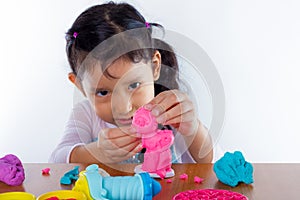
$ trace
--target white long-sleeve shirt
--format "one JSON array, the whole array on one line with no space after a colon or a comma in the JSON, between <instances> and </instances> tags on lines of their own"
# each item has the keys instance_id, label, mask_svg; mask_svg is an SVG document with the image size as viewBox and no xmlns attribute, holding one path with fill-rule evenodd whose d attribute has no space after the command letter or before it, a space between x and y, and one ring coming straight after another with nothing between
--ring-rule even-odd
<instances>
[{"instance_id":1,"label":"white long-sleeve shirt","mask_svg":"<svg viewBox=\"0 0 300 200\"><path fill-rule=\"evenodd\" d=\"M106 122L99 118L88 101L85 100L75 105L72 111L68 121L65 128L64 135L58 145L54 150L49 158L49 162L60 163L69 163L70 155L73 149L80 145L84 145L96 141L101 130L107 128L115 128L116 126L112 124ZM173 157L173 161L181 163L194 163L194 160L190 154L182 136L175 133L175 138L174 143L172 149ZM131 159L133 162L135 160Z\"/></svg>"}]
</instances>

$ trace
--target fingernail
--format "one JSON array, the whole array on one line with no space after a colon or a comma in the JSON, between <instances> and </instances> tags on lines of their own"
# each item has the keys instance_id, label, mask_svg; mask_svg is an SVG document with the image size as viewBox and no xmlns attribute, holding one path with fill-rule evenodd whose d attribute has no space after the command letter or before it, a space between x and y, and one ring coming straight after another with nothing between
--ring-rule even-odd
<instances>
[{"instance_id":1,"label":"fingernail","mask_svg":"<svg viewBox=\"0 0 300 200\"><path fill-rule=\"evenodd\" d=\"M136 133L136 129L134 127L130 127L129 130L130 133Z\"/></svg>"},{"instance_id":2,"label":"fingernail","mask_svg":"<svg viewBox=\"0 0 300 200\"><path fill-rule=\"evenodd\" d=\"M142 107L146 108L144 109L151 110L152 106L151 104L147 104Z\"/></svg>"},{"instance_id":3,"label":"fingernail","mask_svg":"<svg viewBox=\"0 0 300 200\"><path fill-rule=\"evenodd\" d=\"M156 118L157 123L162 124L165 122L164 118L161 116L160 116Z\"/></svg>"},{"instance_id":4,"label":"fingernail","mask_svg":"<svg viewBox=\"0 0 300 200\"><path fill-rule=\"evenodd\" d=\"M137 140L140 140L142 136L140 133L136 132L135 133L135 138L136 136Z\"/></svg>"},{"instance_id":5,"label":"fingernail","mask_svg":"<svg viewBox=\"0 0 300 200\"><path fill-rule=\"evenodd\" d=\"M151 111L152 115L157 116L160 114L159 110L156 108L155 108Z\"/></svg>"}]
</instances>

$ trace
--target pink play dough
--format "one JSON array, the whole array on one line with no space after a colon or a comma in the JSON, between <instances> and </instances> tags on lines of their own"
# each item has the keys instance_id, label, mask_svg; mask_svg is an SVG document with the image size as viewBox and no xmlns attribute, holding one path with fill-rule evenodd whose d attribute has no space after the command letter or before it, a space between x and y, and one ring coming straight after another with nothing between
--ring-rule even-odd
<instances>
[{"instance_id":1,"label":"pink play dough","mask_svg":"<svg viewBox=\"0 0 300 200\"><path fill-rule=\"evenodd\" d=\"M158 124L155 118L150 111L142 107L138 109L133 117L132 126L142 138L142 144L146 151L144 155L144 161L142 165L142 170L147 172L154 173L158 175L162 178L166 177L166 173L172 170L171 168L172 160L172 156L170 148L174 141L174 136L171 130L158 130Z\"/></svg>"},{"instance_id":2,"label":"pink play dough","mask_svg":"<svg viewBox=\"0 0 300 200\"><path fill-rule=\"evenodd\" d=\"M215 200L219 199L226 200L247 200L249 199L245 196L239 193L226 190L210 189L204 189L202 190L190 190L179 193L175 195L172 199L173 200Z\"/></svg>"},{"instance_id":3,"label":"pink play dough","mask_svg":"<svg viewBox=\"0 0 300 200\"><path fill-rule=\"evenodd\" d=\"M184 173L180 175L180 179L183 180L184 180L188 179L188 175Z\"/></svg>"},{"instance_id":4,"label":"pink play dough","mask_svg":"<svg viewBox=\"0 0 300 200\"><path fill-rule=\"evenodd\" d=\"M202 183L204 179L197 176L194 177L194 182L197 183Z\"/></svg>"}]
</instances>

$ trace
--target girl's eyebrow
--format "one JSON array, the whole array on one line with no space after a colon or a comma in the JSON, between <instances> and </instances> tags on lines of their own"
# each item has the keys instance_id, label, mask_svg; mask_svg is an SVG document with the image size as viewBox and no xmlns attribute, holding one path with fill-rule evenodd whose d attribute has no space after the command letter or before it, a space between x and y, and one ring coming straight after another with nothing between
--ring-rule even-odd
<instances>
[{"instance_id":1,"label":"girl's eyebrow","mask_svg":"<svg viewBox=\"0 0 300 200\"><path fill-rule=\"evenodd\" d=\"M101 91L106 90L108 89L102 88L96 88L95 91Z\"/></svg>"},{"instance_id":2,"label":"girl's eyebrow","mask_svg":"<svg viewBox=\"0 0 300 200\"><path fill-rule=\"evenodd\" d=\"M135 75L134 73L134 76L127 80L126 81L125 79L123 84L131 84L133 82L140 81L144 79L143 77L144 75L140 73L136 73ZM109 90L109 85L108 87L104 86L105 87L101 86L99 87L92 87L91 86L90 91L94 92L95 91L105 90Z\"/></svg>"},{"instance_id":3,"label":"girl's eyebrow","mask_svg":"<svg viewBox=\"0 0 300 200\"><path fill-rule=\"evenodd\" d=\"M129 84L135 81L137 81L141 80L143 76L141 74L137 74L137 75L132 78L133 79L127 80L126 79L125 84Z\"/></svg>"},{"instance_id":4,"label":"girl's eyebrow","mask_svg":"<svg viewBox=\"0 0 300 200\"><path fill-rule=\"evenodd\" d=\"M101 88L91 88L89 89L93 92L100 91L108 90L109 89L105 88L99 87Z\"/></svg>"}]
</instances>

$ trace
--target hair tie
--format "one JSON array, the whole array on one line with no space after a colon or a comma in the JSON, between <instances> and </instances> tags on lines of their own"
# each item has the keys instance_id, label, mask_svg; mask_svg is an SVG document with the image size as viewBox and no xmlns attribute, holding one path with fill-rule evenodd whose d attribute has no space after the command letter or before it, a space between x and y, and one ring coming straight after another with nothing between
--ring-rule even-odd
<instances>
[{"instance_id":1,"label":"hair tie","mask_svg":"<svg viewBox=\"0 0 300 200\"><path fill-rule=\"evenodd\" d=\"M78 34L77 32L74 32L73 35L74 39L75 37L75 40Z\"/></svg>"},{"instance_id":2,"label":"hair tie","mask_svg":"<svg viewBox=\"0 0 300 200\"><path fill-rule=\"evenodd\" d=\"M150 28L150 23L146 22L145 23L146 28Z\"/></svg>"}]
</instances>

